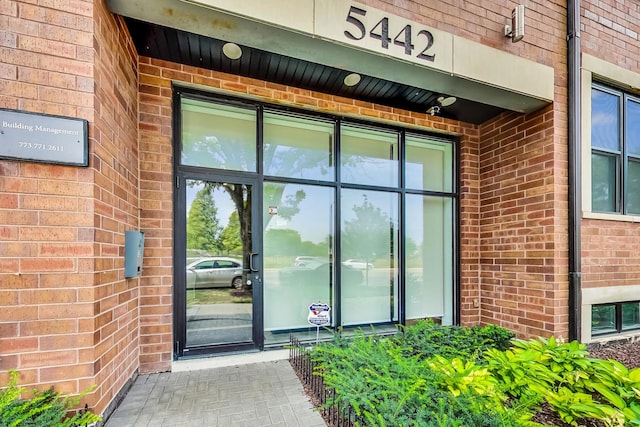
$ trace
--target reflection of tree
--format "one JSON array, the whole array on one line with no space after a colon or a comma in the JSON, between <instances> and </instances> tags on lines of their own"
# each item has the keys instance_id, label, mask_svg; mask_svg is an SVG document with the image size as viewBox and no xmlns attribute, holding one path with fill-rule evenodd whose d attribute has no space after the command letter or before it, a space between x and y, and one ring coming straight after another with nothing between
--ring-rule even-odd
<instances>
[{"instance_id":1,"label":"reflection of tree","mask_svg":"<svg viewBox=\"0 0 640 427\"><path fill-rule=\"evenodd\" d=\"M284 192L286 188L286 184L270 183L265 183L263 193L264 200L263 223L264 230L275 215L269 215L269 206L275 206L277 209L277 216L287 219L290 219L299 212L299 204L305 199L306 195L303 190L299 190L292 194L284 196Z\"/></svg>"},{"instance_id":2,"label":"reflection of tree","mask_svg":"<svg viewBox=\"0 0 640 427\"><path fill-rule=\"evenodd\" d=\"M592 157L592 209L595 211L609 211L614 208L613 203L612 185L613 183L612 168L615 158L610 156L594 153L593 152Z\"/></svg>"},{"instance_id":3,"label":"reflection of tree","mask_svg":"<svg viewBox=\"0 0 640 427\"><path fill-rule=\"evenodd\" d=\"M248 146L248 142L242 132L235 134L204 135L198 134L194 135L185 131L183 134L183 145L181 157L181 163L195 166L214 167L231 170L251 171L255 170L255 150Z\"/></svg>"},{"instance_id":4,"label":"reflection of tree","mask_svg":"<svg viewBox=\"0 0 640 427\"><path fill-rule=\"evenodd\" d=\"M277 256L285 256L292 255L299 253L301 245L301 238L298 231L287 229L270 229L265 232L264 244L265 242L264 250L266 254Z\"/></svg>"},{"instance_id":5,"label":"reflection of tree","mask_svg":"<svg viewBox=\"0 0 640 427\"><path fill-rule=\"evenodd\" d=\"M243 249L242 241L240 237L240 224L237 211L234 210L229 217L228 224L220 234L221 245L226 253L233 254L242 254L242 247Z\"/></svg>"},{"instance_id":6,"label":"reflection of tree","mask_svg":"<svg viewBox=\"0 0 640 427\"><path fill-rule=\"evenodd\" d=\"M211 190L205 187L197 192L189 211L187 222L187 248L192 249L199 249L206 250L209 254L214 254L218 252L222 249L218 236L221 229L217 215L218 211L212 196Z\"/></svg>"},{"instance_id":7,"label":"reflection of tree","mask_svg":"<svg viewBox=\"0 0 640 427\"><path fill-rule=\"evenodd\" d=\"M329 253L328 249L331 245L328 243L330 236L326 237L328 238L317 244L311 241L303 241L299 253L303 254L321 257L327 257Z\"/></svg>"},{"instance_id":8,"label":"reflection of tree","mask_svg":"<svg viewBox=\"0 0 640 427\"><path fill-rule=\"evenodd\" d=\"M629 159L627 177L627 205L628 213L635 214L640 213L640 193L638 190L640 187L640 162Z\"/></svg>"},{"instance_id":9,"label":"reflection of tree","mask_svg":"<svg viewBox=\"0 0 640 427\"><path fill-rule=\"evenodd\" d=\"M263 160L265 166L265 170L270 175L293 177L297 177L303 170L307 174L317 170L321 176L325 176L333 171L330 158L327 151L298 147L284 146L277 143L264 143Z\"/></svg>"},{"instance_id":10,"label":"reflection of tree","mask_svg":"<svg viewBox=\"0 0 640 427\"><path fill-rule=\"evenodd\" d=\"M224 118L226 124L222 126L207 125L205 130L195 131L187 125L183 131L181 162L186 165L242 171L255 171L256 141L249 137L252 132L246 132L246 126L252 113L243 110L244 118ZM331 146L333 142L330 136L326 152L322 148L314 149L288 146L280 143L267 141L264 146L263 157L263 169L272 175L291 177L301 176L302 171L317 170L323 175L329 174L332 170ZM237 210L240 240L242 244L242 258L245 268L249 266L251 247L251 211L252 205L251 188L247 185L223 183L205 183L205 188L210 192L217 188L222 188L230 196ZM264 229L274 217L268 213L268 206L277 206L277 216L287 219L292 217L299 212L298 204L306 197L304 191L300 190L290 195L284 195L286 184L264 183L263 200L264 205L263 222ZM212 120L219 121L221 116L213 115Z\"/></svg>"},{"instance_id":11,"label":"reflection of tree","mask_svg":"<svg viewBox=\"0 0 640 427\"><path fill-rule=\"evenodd\" d=\"M405 242L405 252L407 255L407 257L416 256L414 255L419 255L419 251L420 249L417 244L412 238L408 237L406 237Z\"/></svg>"},{"instance_id":12,"label":"reflection of tree","mask_svg":"<svg viewBox=\"0 0 640 427\"><path fill-rule=\"evenodd\" d=\"M342 244L343 258L355 258L362 259L367 262L374 260L378 256L388 256L393 250L393 240L389 238L394 235L394 227L388 215L370 202L365 195L361 206L354 205L352 209L355 214L355 218L345 222L342 232Z\"/></svg>"},{"instance_id":13,"label":"reflection of tree","mask_svg":"<svg viewBox=\"0 0 640 427\"><path fill-rule=\"evenodd\" d=\"M247 270L251 264L252 243L251 226L252 192L251 186L241 184L219 183L207 183L208 186L213 186L222 188L229 194L234 204L238 216L240 237L242 244L243 278L243 283L247 284Z\"/></svg>"},{"instance_id":14,"label":"reflection of tree","mask_svg":"<svg viewBox=\"0 0 640 427\"><path fill-rule=\"evenodd\" d=\"M230 220L223 240L218 234L220 230L216 209L214 214L207 219L210 229L204 225L208 223L201 220L202 226L197 229L193 229L193 234L201 233L206 234L215 230L217 244L216 248L220 250L225 249L230 250L226 243L233 244L233 232L241 244L242 259L245 272L243 282L246 283L246 274L251 262L252 244L251 218L252 200L252 189L249 185L228 183L191 181L189 185L204 185L203 189L199 190L198 194L202 193L207 195L212 204L214 200L211 196L216 189L222 189L229 195L235 207L235 218L237 218L237 226L231 225L234 221ZM265 205L275 203L278 207L278 215L289 219L299 211L298 204L304 199L305 195L303 191L298 191L294 194L283 197L285 185L275 184L265 184ZM272 217L265 213L265 228ZM189 236L190 228L190 222L187 226ZM198 199L197 195L191 209Z\"/></svg>"}]
</instances>

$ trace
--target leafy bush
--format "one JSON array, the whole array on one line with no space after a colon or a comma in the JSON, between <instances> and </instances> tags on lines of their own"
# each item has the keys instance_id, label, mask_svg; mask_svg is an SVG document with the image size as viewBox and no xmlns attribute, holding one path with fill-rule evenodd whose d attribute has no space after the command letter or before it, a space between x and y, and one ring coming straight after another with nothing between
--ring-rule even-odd
<instances>
[{"instance_id":1,"label":"leafy bush","mask_svg":"<svg viewBox=\"0 0 640 427\"><path fill-rule=\"evenodd\" d=\"M487 351L486 356L488 368L500 381L502 390L516 398L539 402L546 401L565 423L578 426L581 419L598 419L608 426L640 425L640 367L630 371L617 361L596 359L587 357L586 346L576 341L560 344L552 337L548 339L539 339L515 342L512 349L502 352L494 350Z\"/></svg>"},{"instance_id":2,"label":"leafy bush","mask_svg":"<svg viewBox=\"0 0 640 427\"><path fill-rule=\"evenodd\" d=\"M100 421L100 417L87 410L68 416L69 412L78 405L81 399L89 390L75 397L65 396L55 392L51 389L44 391L32 390L32 399L21 399L20 397L26 390L17 386L18 373L11 370L9 383L7 387L0 390L0 427L64 427L83 426Z\"/></svg>"}]
</instances>

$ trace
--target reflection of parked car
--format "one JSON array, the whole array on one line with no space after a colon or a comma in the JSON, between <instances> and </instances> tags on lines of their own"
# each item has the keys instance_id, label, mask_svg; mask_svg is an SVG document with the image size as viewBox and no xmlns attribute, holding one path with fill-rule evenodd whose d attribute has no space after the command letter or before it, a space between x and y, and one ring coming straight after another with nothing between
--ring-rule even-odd
<instances>
[{"instance_id":1,"label":"reflection of parked car","mask_svg":"<svg viewBox=\"0 0 640 427\"><path fill-rule=\"evenodd\" d=\"M298 267L307 265L309 263L314 262L318 262L320 258L313 256L298 256L294 261L294 266L298 266Z\"/></svg>"},{"instance_id":2,"label":"reflection of parked car","mask_svg":"<svg viewBox=\"0 0 640 427\"><path fill-rule=\"evenodd\" d=\"M243 269L241 261L232 258L222 257L208 257L206 258L198 258L187 265L186 274L187 272L187 288L231 287L238 289L242 288L243 281L242 276Z\"/></svg>"},{"instance_id":3,"label":"reflection of parked car","mask_svg":"<svg viewBox=\"0 0 640 427\"><path fill-rule=\"evenodd\" d=\"M373 264L360 259L349 259L342 262L342 265L351 267L355 269L362 270L369 269L373 268Z\"/></svg>"},{"instance_id":4,"label":"reflection of parked car","mask_svg":"<svg viewBox=\"0 0 640 427\"><path fill-rule=\"evenodd\" d=\"M309 261L302 265L280 269L279 274L281 283L286 284L295 283L293 284L307 285L311 284L328 285L331 281L331 273L329 268L330 264L325 261ZM363 276L361 272L349 266L342 266L342 278L344 282L355 283L359 283L363 281Z\"/></svg>"}]
</instances>

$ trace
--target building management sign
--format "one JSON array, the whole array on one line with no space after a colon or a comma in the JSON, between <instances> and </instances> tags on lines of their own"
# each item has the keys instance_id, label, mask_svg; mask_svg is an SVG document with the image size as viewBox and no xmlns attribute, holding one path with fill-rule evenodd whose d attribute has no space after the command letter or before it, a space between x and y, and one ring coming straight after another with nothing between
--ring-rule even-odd
<instances>
[{"instance_id":1,"label":"building management sign","mask_svg":"<svg viewBox=\"0 0 640 427\"><path fill-rule=\"evenodd\" d=\"M83 166L88 166L88 125L86 120L0 109L0 158L13 159L47 163Z\"/></svg>"}]
</instances>

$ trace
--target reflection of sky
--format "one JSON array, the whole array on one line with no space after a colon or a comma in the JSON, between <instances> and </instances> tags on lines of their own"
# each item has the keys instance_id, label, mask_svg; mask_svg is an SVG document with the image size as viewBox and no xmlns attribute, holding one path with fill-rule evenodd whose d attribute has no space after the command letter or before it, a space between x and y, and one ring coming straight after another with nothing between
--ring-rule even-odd
<instances>
[{"instance_id":1,"label":"reflection of sky","mask_svg":"<svg viewBox=\"0 0 640 427\"><path fill-rule=\"evenodd\" d=\"M269 229L290 229L299 232L302 241L310 241L314 243L324 242L327 236L331 234L333 209L333 189L324 187L305 185L287 184L282 197L284 199L300 190L304 191L305 197L298 206L299 212L290 219L285 218L281 216L273 216L268 226ZM263 208L268 209L268 205Z\"/></svg>"},{"instance_id":2,"label":"reflection of sky","mask_svg":"<svg viewBox=\"0 0 640 427\"><path fill-rule=\"evenodd\" d=\"M398 181L398 161L394 159L390 160L386 159L371 157L367 157L363 155L348 155L343 153L341 158L342 160L342 167L341 172L343 181L353 183L361 183L365 182L370 185L391 186L396 186Z\"/></svg>"},{"instance_id":3,"label":"reflection of sky","mask_svg":"<svg viewBox=\"0 0 640 427\"><path fill-rule=\"evenodd\" d=\"M626 118L627 118L626 123L627 128L626 130L627 146L630 153L634 155L640 155L640 103L629 100L627 103Z\"/></svg>"},{"instance_id":4,"label":"reflection of sky","mask_svg":"<svg viewBox=\"0 0 640 427\"><path fill-rule=\"evenodd\" d=\"M594 89L592 91L592 115L591 119L592 131L592 146L605 149L614 150L619 150L618 133L618 104L619 98L614 95Z\"/></svg>"}]
</instances>

